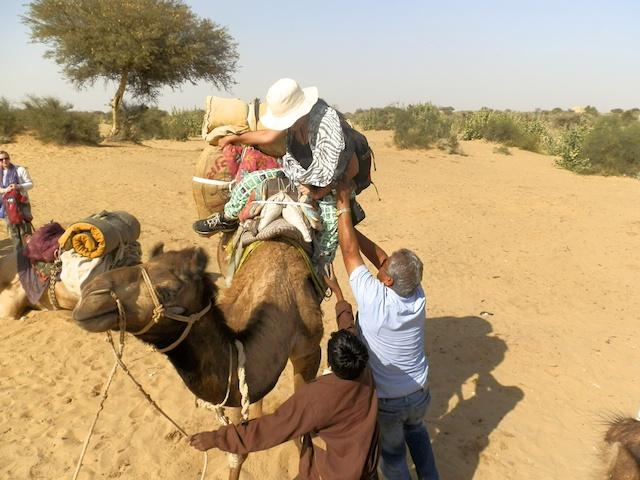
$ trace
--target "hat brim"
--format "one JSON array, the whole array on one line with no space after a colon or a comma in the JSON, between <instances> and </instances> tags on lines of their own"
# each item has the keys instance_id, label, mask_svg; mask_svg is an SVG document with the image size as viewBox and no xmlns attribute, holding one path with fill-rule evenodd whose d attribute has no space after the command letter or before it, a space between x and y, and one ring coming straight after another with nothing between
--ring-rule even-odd
<instances>
[{"instance_id":1,"label":"hat brim","mask_svg":"<svg viewBox=\"0 0 640 480\"><path fill-rule=\"evenodd\" d=\"M274 116L268 104L265 114L258 120L268 129L282 131L287 129L293 125L298 119L309 113L312 108L318 100L319 96L317 87L308 87L302 89L305 97L303 102L295 109L282 116Z\"/></svg>"}]
</instances>

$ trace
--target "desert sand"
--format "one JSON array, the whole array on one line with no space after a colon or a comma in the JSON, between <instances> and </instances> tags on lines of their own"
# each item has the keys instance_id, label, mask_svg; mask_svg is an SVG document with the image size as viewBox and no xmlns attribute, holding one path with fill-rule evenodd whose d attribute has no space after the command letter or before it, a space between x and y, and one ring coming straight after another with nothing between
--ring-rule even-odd
<instances>
[{"instance_id":1,"label":"desert sand","mask_svg":"<svg viewBox=\"0 0 640 480\"><path fill-rule=\"evenodd\" d=\"M390 252L403 246L415 250L425 262L424 286L429 301L426 344L433 401L427 418L440 471L444 480L543 479L598 479L599 452L605 419L613 413L635 414L640 406L640 351L637 334L640 323L640 182L625 178L583 177L555 167L552 157L514 150L510 157L493 153L494 145L478 141L461 143L466 156L447 155L439 151L401 151L393 148L390 132L368 132L376 157L377 171L373 173L381 201L372 187L360 197L367 214L361 229ZM20 321L0 320L0 479L70 479L99 401L99 394L114 360L103 335L84 332L70 320L70 312L32 312ZM14 162L28 167L36 185L31 194L36 226L53 219L65 225L101 210L127 210L141 219L143 252L160 240L170 249L198 245L215 254L216 239L200 239L189 228L195 217L190 181L202 142L152 141L141 146L59 147L43 145L27 136L1 148L10 151ZM122 374L117 374L87 453L80 479L197 479L202 466L202 454L191 449L171 425L155 412ZM213 413L194 407L194 399L164 357L129 337L124 358L158 403L190 433L217 427ZM296 449L291 443L248 457L242 479L293 479L297 470ZM293 392L289 367L274 391L265 398L265 411L271 411ZM226 458L219 452L211 452L207 479L226 479ZM333 298L325 303L325 338L334 327ZM349 291L340 257L335 264L345 291ZM212 259L209 270L218 270Z\"/></svg>"}]
</instances>

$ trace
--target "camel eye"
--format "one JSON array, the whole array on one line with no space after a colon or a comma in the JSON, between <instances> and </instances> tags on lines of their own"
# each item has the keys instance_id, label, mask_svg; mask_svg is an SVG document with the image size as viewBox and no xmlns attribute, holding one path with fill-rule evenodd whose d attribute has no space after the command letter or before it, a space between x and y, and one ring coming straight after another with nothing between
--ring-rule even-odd
<instances>
[{"instance_id":1,"label":"camel eye","mask_svg":"<svg viewBox=\"0 0 640 480\"><path fill-rule=\"evenodd\" d=\"M167 281L161 283L163 284L156 285L156 291L158 295L159 299L161 303L168 303L172 301L176 296L179 292L182 286L180 282L176 281Z\"/></svg>"}]
</instances>

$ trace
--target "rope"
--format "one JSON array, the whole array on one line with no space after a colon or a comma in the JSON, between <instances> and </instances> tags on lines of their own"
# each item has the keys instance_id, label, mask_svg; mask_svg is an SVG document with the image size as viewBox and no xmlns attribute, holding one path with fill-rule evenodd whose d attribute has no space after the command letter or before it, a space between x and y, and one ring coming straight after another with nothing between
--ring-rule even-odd
<instances>
[{"instance_id":1,"label":"rope","mask_svg":"<svg viewBox=\"0 0 640 480\"><path fill-rule=\"evenodd\" d=\"M241 415L243 423L248 421L250 404L248 389L248 385L246 382L246 371L245 367L246 361L243 344L237 338L234 342L238 352L238 377L239 389L241 396ZM232 423L225 413L224 406L229 397L232 374L232 360L231 343L230 350L229 373L226 395L222 402L215 404L199 399L195 403L215 412L218 419L221 424L227 426ZM227 453L229 468L234 469L239 467L244 461L246 455Z\"/></svg>"},{"instance_id":2,"label":"rope","mask_svg":"<svg viewBox=\"0 0 640 480\"><path fill-rule=\"evenodd\" d=\"M255 200L251 203L260 204L268 204L287 205L291 205L305 207L310 207L309 203L300 202L292 201L286 201L266 200Z\"/></svg>"},{"instance_id":3,"label":"rope","mask_svg":"<svg viewBox=\"0 0 640 480\"><path fill-rule=\"evenodd\" d=\"M156 291L146 270L142 267L140 267L141 274L152 300L154 307L151 320L140 330L132 333L135 337L141 335L148 331L164 317L186 323L187 325L177 340L166 347L160 348L156 348L156 351L163 353L170 351L179 345L188 335L194 323L202 318L211 308L211 301L200 311L191 315L187 316L166 312L165 308L159 300ZM116 302L120 301L116 299Z\"/></svg>"},{"instance_id":4,"label":"rope","mask_svg":"<svg viewBox=\"0 0 640 480\"><path fill-rule=\"evenodd\" d=\"M103 404L107 397L109 388L114 377L118 367L120 367L152 406L171 423L184 437L189 437L186 431L179 425L157 405L141 385L133 376L122 360L126 329L126 315L121 302L114 292L109 292L116 302L118 310L120 332L119 341L120 351L117 350L110 332L107 330L107 338L114 354L115 362L108 380L105 387L101 401L87 436L72 480L76 480L82 466L89 442L93 434L99 415L103 408ZM200 480L204 480L208 465L208 456L205 450L204 455L203 467Z\"/></svg>"},{"instance_id":5,"label":"rope","mask_svg":"<svg viewBox=\"0 0 640 480\"><path fill-rule=\"evenodd\" d=\"M246 371L245 366L246 362L246 358L243 345L240 341L236 339L235 343L238 353L238 377L239 389L241 396L241 413L243 421L244 422L248 421L250 402L249 398L248 385L246 382Z\"/></svg>"},{"instance_id":6,"label":"rope","mask_svg":"<svg viewBox=\"0 0 640 480\"><path fill-rule=\"evenodd\" d=\"M126 329L126 313L121 301L113 291L109 291L117 306L120 336L119 337L120 351L117 350L110 332L107 330L107 338L114 354L115 362L104 390L102 398L86 439L72 480L76 480L82 465L85 454L113 378L119 366L152 406L176 428L184 437L189 437L186 431L167 414L163 411L133 376L122 360ZM161 316L184 322L188 324L180 337L168 347L156 350L162 353L171 350L186 338L193 324L208 312L211 307L211 303L198 313L188 316L167 313L158 298L154 287L145 269L141 268L142 276L148 289L154 304L154 308L151 321L141 330L133 335L139 335L147 331L160 320ZM239 388L241 396L241 413L243 422L248 420L250 402L246 380L246 358L243 345L239 340L234 340L238 353L238 370ZM229 349L229 371L226 394L220 403L212 405L207 402L201 402L207 407L211 406L215 411L220 422L225 425L229 425L231 420L226 416L223 408L228 400L230 393L233 368L233 353L231 343ZM228 453L228 466L233 469L240 467L246 456ZM204 480L208 464L208 456L205 450L203 468L200 480ZM106 293L102 289L100 293Z\"/></svg>"},{"instance_id":7,"label":"rope","mask_svg":"<svg viewBox=\"0 0 640 480\"><path fill-rule=\"evenodd\" d=\"M55 286L57 282L56 278L61 271L61 260L56 259L52 267L49 278L49 284L47 292L49 300L54 310L60 309L60 305L57 301L57 298L55 292Z\"/></svg>"},{"instance_id":8,"label":"rope","mask_svg":"<svg viewBox=\"0 0 640 480\"><path fill-rule=\"evenodd\" d=\"M104 389L103 390L102 398L99 404L98 409L96 413L84 443L72 480L76 480L82 466L84 457L86 453L89 442L93 434L99 415L103 408L104 403L108 395L108 391L116 372L117 372L118 364L119 363L115 362Z\"/></svg>"},{"instance_id":9,"label":"rope","mask_svg":"<svg viewBox=\"0 0 640 480\"><path fill-rule=\"evenodd\" d=\"M119 361L123 355L124 347L124 336L123 331L126 326L126 318L124 315L124 311L120 302L112 291L111 294L116 300L119 313L119 324L121 332L120 339L120 350L117 351L109 334L109 340L116 358L110 374L103 390L102 397L96 413L84 443L72 480L76 480L83 464L83 460L85 456L88 446L104 404L108 395L108 391L119 366Z\"/></svg>"}]
</instances>

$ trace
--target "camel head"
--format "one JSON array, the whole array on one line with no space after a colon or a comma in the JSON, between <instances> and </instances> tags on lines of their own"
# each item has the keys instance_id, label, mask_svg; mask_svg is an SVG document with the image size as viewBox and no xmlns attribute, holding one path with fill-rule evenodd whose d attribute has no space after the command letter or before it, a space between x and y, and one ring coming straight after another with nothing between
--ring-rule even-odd
<instances>
[{"instance_id":1,"label":"camel head","mask_svg":"<svg viewBox=\"0 0 640 480\"><path fill-rule=\"evenodd\" d=\"M73 318L79 326L91 332L100 332L119 329L119 314L116 298L120 301L125 313L127 331L132 333L139 332L146 327L153 318L155 305L149 285L144 280L141 265L115 269L96 276L83 288L81 300L73 311ZM150 282L167 314L182 315L187 316L198 312L215 300L215 287L205 272L208 261L206 253L200 248L189 248L177 251L163 252L163 245L158 245L153 249L150 260L142 266L148 274ZM149 342L161 342L184 329L184 325L163 315L140 337Z\"/></svg>"},{"instance_id":2,"label":"camel head","mask_svg":"<svg viewBox=\"0 0 640 480\"><path fill-rule=\"evenodd\" d=\"M606 446L603 450L604 463L607 464L607 473L602 476L612 480L636 480L640 479L640 411L637 418L627 418L619 416L610 421L609 427L605 435Z\"/></svg>"}]
</instances>

